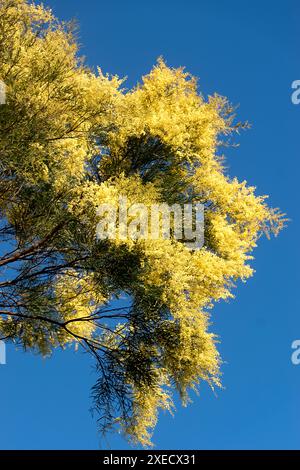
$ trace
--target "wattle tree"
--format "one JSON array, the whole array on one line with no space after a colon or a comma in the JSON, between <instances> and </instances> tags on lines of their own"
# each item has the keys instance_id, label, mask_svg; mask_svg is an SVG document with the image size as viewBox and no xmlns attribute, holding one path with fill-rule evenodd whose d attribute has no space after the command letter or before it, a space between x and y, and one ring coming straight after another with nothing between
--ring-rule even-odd
<instances>
[{"instance_id":1,"label":"wattle tree","mask_svg":"<svg viewBox=\"0 0 300 470\"><path fill-rule=\"evenodd\" d=\"M178 391L185 405L189 400L187 391L197 388L202 380L214 387L220 386L220 358L216 347L217 339L210 329L210 310L217 301L231 297L235 281L252 276L251 254L261 234L278 233L285 223L282 214L267 205L265 196L257 196L254 188L227 175L221 149L231 135L247 125L236 123L233 109L225 98L216 95L205 99L198 91L197 80L181 69L171 69L160 59L151 72L132 90L123 90L123 80L90 70L80 57L71 27L58 21L48 9L23 0L0 0L0 78L6 87L6 101L0 107L0 337L46 356L55 348L82 347L95 358L99 375L93 390L95 408L99 411L99 425L104 431L118 426L133 442L149 446L159 409L173 410L173 393ZM201 249L189 250L184 242L173 237L97 239L96 230L99 220L97 209L101 204L118 203L120 196L126 197L130 204L169 204L200 203L204 205L204 244ZM121 296L127 298L116 307L111 303Z\"/></svg>"}]
</instances>

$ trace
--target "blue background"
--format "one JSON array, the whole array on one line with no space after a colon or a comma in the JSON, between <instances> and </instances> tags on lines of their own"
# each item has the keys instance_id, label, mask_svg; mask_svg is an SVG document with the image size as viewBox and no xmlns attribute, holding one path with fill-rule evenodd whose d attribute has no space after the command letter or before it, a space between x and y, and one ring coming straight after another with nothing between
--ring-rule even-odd
<instances>
[{"instance_id":1,"label":"blue background","mask_svg":"<svg viewBox=\"0 0 300 470\"><path fill-rule=\"evenodd\" d=\"M128 77L127 87L131 87L150 69L161 54L171 66L185 65L190 72L200 78L200 89L206 95L216 91L240 106L238 113L240 119L248 119L254 126L238 138L240 148L226 150L229 172L257 186L259 194L270 194L270 204L280 206L292 220L287 229L276 239L260 241L253 264L257 272L253 278L236 290L237 298L229 303L218 303L212 312L213 330L220 335L220 350L225 363L223 367L223 390L218 391L216 397L205 384L190 407L184 409L180 405L174 418L165 414L161 415L154 437L158 449L223 449L300 448L299 421L300 368L291 363L291 342L300 337L299 302L299 235L300 229L298 203L299 168L298 152L300 107L291 103L291 83L300 77L298 47L299 2L293 0L276 2L256 0L249 1L221 0L134 1L48 0L47 4L63 19L77 18L80 24L80 40L89 65L101 65L103 71ZM96 379L90 357L75 351L55 352L52 358L47 360L15 350L10 345L7 350L7 366L0 366L1 399L0 430L0 449L125 449L129 445L119 436L113 436L102 441L96 431L96 424L90 413L90 387Z\"/></svg>"}]
</instances>

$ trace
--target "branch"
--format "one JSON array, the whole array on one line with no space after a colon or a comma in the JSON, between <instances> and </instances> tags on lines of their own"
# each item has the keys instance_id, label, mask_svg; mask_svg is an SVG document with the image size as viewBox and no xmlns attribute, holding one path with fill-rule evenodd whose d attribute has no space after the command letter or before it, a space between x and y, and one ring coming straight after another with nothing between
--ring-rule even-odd
<instances>
[{"instance_id":1,"label":"branch","mask_svg":"<svg viewBox=\"0 0 300 470\"><path fill-rule=\"evenodd\" d=\"M49 235L48 235L43 239L35 243L30 247L24 250L18 250L14 255L7 258L2 259L0 262L0 267L17 261L25 257L29 254L31 254L38 250L42 247L49 241L50 241L57 232L64 226L65 222L62 222L54 228Z\"/></svg>"}]
</instances>

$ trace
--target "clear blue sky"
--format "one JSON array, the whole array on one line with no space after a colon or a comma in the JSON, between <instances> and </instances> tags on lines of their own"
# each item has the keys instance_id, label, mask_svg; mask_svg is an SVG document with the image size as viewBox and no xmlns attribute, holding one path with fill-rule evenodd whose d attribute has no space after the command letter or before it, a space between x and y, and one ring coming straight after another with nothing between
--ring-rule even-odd
<instances>
[{"instance_id":1,"label":"clear blue sky","mask_svg":"<svg viewBox=\"0 0 300 470\"><path fill-rule=\"evenodd\" d=\"M213 330L221 336L220 348L224 361L223 389L215 397L205 385L188 410L179 406L175 418L162 414L153 439L159 449L223 449L300 448L299 412L300 366L291 365L291 342L300 337L299 294L299 245L300 233L299 210L299 139L300 107L291 103L291 82L300 78L299 59L299 31L300 4L295 0L280 1L192 0L138 1L104 0L47 0L58 16L64 19L77 18L80 24L80 40L89 65L100 65L104 71L128 77L128 86L135 84L151 67L158 56L163 55L170 66L185 65L189 71L200 78L200 88L205 95L215 92L225 95L235 104L240 104L239 117L251 121L253 128L239 137L240 148L227 150L229 172L257 186L259 194L271 194L270 202L287 212L292 221L278 239L260 241L253 264L257 272L253 278L236 290L236 299L228 303L219 303L212 312ZM0 449L95 449L99 448L126 449L129 445L119 436L100 442L95 423L90 414L90 387L96 379L90 358L83 354L71 352L56 352L51 359L46 360L8 347L6 366L0 366L1 396Z\"/></svg>"}]
</instances>

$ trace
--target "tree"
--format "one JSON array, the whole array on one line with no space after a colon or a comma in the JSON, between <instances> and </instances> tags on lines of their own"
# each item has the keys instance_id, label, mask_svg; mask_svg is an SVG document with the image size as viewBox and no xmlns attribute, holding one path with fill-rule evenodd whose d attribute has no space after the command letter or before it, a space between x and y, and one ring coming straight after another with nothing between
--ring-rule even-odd
<instances>
[{"instance_id":1,"label":"tree","mask_svg":"<svg viewBox=\"0 0 300 470\"><path fill-rule=\"evenodd\" d=\"M225 98L215 95L205 100L198 92L197 81L182 69L170 69L161 58L148 76L130 92L122 89L123 80L88 69L78 54L75 36L70 25L59 22L48 9L22 0L0 0L0 78L6 85L6 103L0 106L0 179L1 247L0 270L0 337L47 356L54 348L80 345L94 357L100 375L92 391L102 430L118 427L134 442L149 445L159 409L173 410L172 394L177 390L185 404L189 401L188 392L204 380L213 387L220 385L220 358L216 346L217 338L209 330L209 309L219 300L231 297L235 280L249 278L254 272L249 265L250 255L261 233L278 233L285 221L280 211L269 208L264 197L255 195L255 188L228 176L219 150L231 134L246 126L235 122L234 110ZM199 202L205 206L205 244L200 250L189 250L182 240L160 236L156 239L96 239L96 228L99 221L97 210L100 204L117 203L121 194L132 204L181 204ZM111 300L125 294L129 302L118 308L112 308Z\"/></svg>"}]
</instances>

